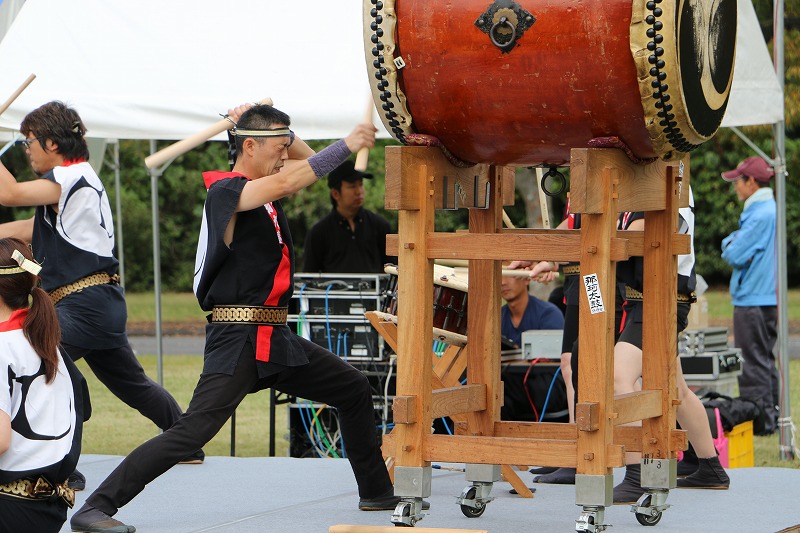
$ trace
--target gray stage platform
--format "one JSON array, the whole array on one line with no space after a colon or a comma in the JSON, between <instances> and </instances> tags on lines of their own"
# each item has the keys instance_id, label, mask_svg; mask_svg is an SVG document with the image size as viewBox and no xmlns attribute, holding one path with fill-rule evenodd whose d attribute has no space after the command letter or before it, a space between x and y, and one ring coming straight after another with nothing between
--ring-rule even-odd
<instances>
[{"instance_id":1,"label":"gray stage platform","mask_svg":"<svg viewBox=\"0 0 800 533\"><path fill-rule=\"evenodd\" d=\"M117 518L136 526L140 533L229 532L325 532L334 524L390 526L391 512L362 512L357 510L356 485L348 464L345 460L324 459L208 457L204 465L178 465L148 486L146 490L118 513ZM726 491L680 489L671 491L668 503L672 504L655 527L643 530L627 506L614 506L606 510L606 522L613 525L608 533L683 533L690 531L709 533L772 533L797 525L800 532L800 470L777 468L730 469L732 488ZM581 509L574 505L574 486L538 485L533 500L509 494L510 484L496 483L491 494L496 498L481 517L474 519L464 517L455 499L466 485L463 473L434 469L430 511L417 527L480 529L493 533L572 532ZM87 496L123 458L115 456L84 455L78 468L87 476L87 491L78 493L77 509ZM523 480L531 481L531 474L521 473ZM621 480L622 470L615 471L617 481Z\"/></svg>"}]
</instances>

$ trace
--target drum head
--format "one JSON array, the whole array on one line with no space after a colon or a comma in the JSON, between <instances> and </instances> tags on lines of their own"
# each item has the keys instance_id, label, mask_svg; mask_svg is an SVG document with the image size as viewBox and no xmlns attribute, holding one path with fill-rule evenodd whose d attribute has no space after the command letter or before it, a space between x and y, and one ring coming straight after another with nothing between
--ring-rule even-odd
<instances>
[{"instance_id":1,"label":"drum head","mask_svg":"<svg viewBox=\"0 0 800 533\"><path fill-rule=\"evenodd\" d=\"M638 51L634 53L640 78L640 87L648 130L660 155L666 159L677 157L696 148L715 134L721 123L726 109L733 76L737 19L737 0L651 0L642 4L643 12L631 21L631 42Z\"/></svg>"}]
</instances>

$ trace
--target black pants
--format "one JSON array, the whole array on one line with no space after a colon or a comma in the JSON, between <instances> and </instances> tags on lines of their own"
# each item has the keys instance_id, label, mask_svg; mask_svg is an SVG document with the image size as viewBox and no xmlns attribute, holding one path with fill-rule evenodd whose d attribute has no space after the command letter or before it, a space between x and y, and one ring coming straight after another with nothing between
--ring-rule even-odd
<instances>
[{"instance_id":1,"label":"black pants","mask_svg":"<svg viewBox=\"0 0 800 533\"><path fill-rule=\"evenodd\" d=\"M87 500L88 504L110 515L114 514L144 489L146 485L214 437L248 393L270 387L287 394L326 404L338 408L345 449L357 482L360 497L371 498L388 492L392 485L377 443L374 410L369 382L363 374L330 352L305 339L297 339L305 348L310 363L299 367L290 367L266 378L258 379L254 349L248 342L239 357L233 375L202 373L187 411L172 428L141 445L126 458Z\"/></svg>"},{"instance_id":2,"label":"black pants","mask_svg":"<svg viewBox=\"0 0 800 533\"><path fill-rule=\"evenodd\" d=\"M21 532L50 533L55 533L59 532L67 517L67 504L60 498L52 502L45 500L36 500L22 499L0 494L0 533L17 533Z\"/></svg>"},{"instance_id":3,"label":"black pants","mask_svg":"<svg viewBox=\"0 0 800 533\"><path fill-rule=\"evenodd\" d=\"M742 350L742 372L738 379L739 395L754 401L760 405L765 412L765 434L773 433L777 428L780 378L775 362L773 351L777 338L777 308L773 306L753 306L749 307L735 306L733 320L735 346Z\"/></svg>"},{"instance_id":4,"label":"black pants","mask_svg":"<svg viewBox=\"0 0 800 533\"><path fill-rule=\"evenodd\" d=\"M63 343L60 348L74 361L83 358L99 380L119 399L152 421L162 430L168 430L178 419L182 412L180 406L168 391L147 376L129 344L123 347L103 350L89 349Z\"/></svg>"}]
</instances>

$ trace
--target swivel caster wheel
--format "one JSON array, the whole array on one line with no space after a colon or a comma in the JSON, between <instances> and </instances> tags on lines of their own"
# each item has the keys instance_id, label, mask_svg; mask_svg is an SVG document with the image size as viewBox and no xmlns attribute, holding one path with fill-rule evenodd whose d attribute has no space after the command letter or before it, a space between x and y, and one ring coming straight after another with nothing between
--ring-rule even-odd
<instances>
[{"instance_id":1,"label":"swivel caster wheel","mask_svg":"<svg viewBox=\"0 0 800 533\"><path fill-rule=\"evenodd\" d=\"M646 526L655 526L660 520L663 514L659 511L652 511L650 514L640 513L635 514L637 520L641 525Z\"/></svg>"},{"instance_id":2,"label":"swivel caster wheel","mask_svg":"<svg viewBox=\"0 0 800 533\"><path fill-rule=\"evenodd\" d=\"M462 513L469 518L479 518L484 512L488 503L494 499L490 495L492 486L492 482L473 482L473 484L465 488L461 495L456 499L461 508Z\"/></svg>"},{"instance_id":3,"label":"swivel caster wheel","mask_svg":"<svg viewBox=\"0 0 800 533\"><path fill-rule=\"evenodd\" d=\"M462 513L468 518L478 518L484 513L486 506L484 502L475 500L477 491L475 487L471 487L467 489L462 497L465 500L470 500L474 502L470 505L462 504L460 506Z\"/></svg>"},{"instance_id":4,"label":"swivel caster wheel","mask_svg":"<svg viewBox=\"0 0 800 533\"><path fill-rule=\"evenodd\" d=\"M654 526L659 523L663 513L666 509L670 507L666 502L668 494L668 490L659 490L651 489L641 496L637 503L631 506L631 512L634 512L637 520L642 526Z\"/></svg>"}]
</instances>

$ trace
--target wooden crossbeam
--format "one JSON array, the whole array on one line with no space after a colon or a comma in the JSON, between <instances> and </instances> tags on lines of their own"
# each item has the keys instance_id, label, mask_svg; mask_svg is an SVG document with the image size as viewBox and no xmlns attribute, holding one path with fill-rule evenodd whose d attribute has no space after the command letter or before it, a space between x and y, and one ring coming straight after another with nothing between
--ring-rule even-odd
<instances>
[{"instance_id":1,"label":"wooden crossbeam","mask_svg":"<svg viewBox=\"0 0 800 533\"><path fill-rule=\"evenodd\" d=\"M662 415L662 392L659 390L644 390L615 396L613 405L609 415L615 425L620 425L628 423L657 417Z\"/></svg>"},{"instance_id":2,"label":"wooden crossbeam","mask_svg":"<svg viewBox=\"0 0 800 533\"><path fill-rule=\"evenodd\" d=\"M504 232L492 234L444 233L429 233L427 237L428 257L432 259L511 260L522 258L533 258L558 261L577 261L580 257L580 234L546 234L517 232L509 233ZM627 240L615 238L611 240L611 256L616 261L627 260L631 256L627 251ZM388 254L396 254L400 246L398 234L387 235L386 248Z\"/></svg>"}]
</instances>

